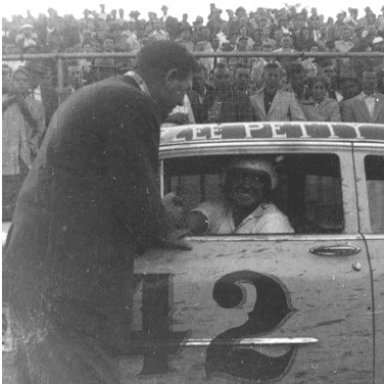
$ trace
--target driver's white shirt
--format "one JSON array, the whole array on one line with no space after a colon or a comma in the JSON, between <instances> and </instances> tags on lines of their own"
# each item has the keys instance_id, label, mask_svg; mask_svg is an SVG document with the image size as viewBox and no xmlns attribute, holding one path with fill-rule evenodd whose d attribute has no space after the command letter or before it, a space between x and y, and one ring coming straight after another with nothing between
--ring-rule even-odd
<instances>
[{"instance_id":1,"label":"driver's white shirt","mask_svg":"<svg viewBox=\"0 0 384 384\"><path fill-rule=\"evenodd\" d=\"M276 233L295 233L286 215L279 210L273 203L262 203L236 227L233 217L231 208L226 206L223 202L216 201L212 202L208 201L200 204L192 211L196 211L200 212L206 216L208 221L208 229L206 234L230 234L234 233L239 234Z\"/></svg>"}]
</instances>

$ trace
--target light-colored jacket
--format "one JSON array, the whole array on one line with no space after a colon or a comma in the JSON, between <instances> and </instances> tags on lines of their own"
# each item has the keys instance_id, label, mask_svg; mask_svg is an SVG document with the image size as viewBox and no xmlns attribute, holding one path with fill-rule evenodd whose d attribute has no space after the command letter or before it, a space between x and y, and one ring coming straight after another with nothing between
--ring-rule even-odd
<instances>
[{"instance_id":1,"label":"light-colored jacket","mask_svg":"<svg viewBox=\"0 0 384 384\"><path fill-rule=\"evenodd\" d=\"M380 93L375 93L374 95L376 100L372 117L369 112L362 94L360 94L346 101L341 104L341 111L342 121L349 122L377 123L384 123L384 95Z\"/></svg>"},{"instance_id":2,"label":"light-colored jacket","mask_svg":"<svg viewBox=\"0 0 384 384\"><path fill-rule=\"evenodd\" d=\"M316 104L313 99L305 100L300 103L303 111L308 121L341 121L340 109L337 101L333 99L325 97L320 103Z\"/></svg>"},{"instance_id":3,"label":"light-colored jacket","mask_svg":"<svg viewBox=\"0 0 384 384\"><path fill-rule=\"evenodd\" d=\"M278 90L275 95L268 114L266 113L264 105L264 89L262 89L254 95L250 97L250 102L255 120L262 121L305 121L306 119L302 110L294 94L289 92Z\"/></svg>"}]
</instances>

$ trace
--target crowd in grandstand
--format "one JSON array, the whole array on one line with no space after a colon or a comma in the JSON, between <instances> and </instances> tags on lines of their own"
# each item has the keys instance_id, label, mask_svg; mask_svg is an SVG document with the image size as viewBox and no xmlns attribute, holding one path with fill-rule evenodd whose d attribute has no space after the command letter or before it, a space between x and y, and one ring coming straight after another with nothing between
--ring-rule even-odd
<instances>
[{"instance_id":1,"label":"crowd in grandstand","mask_svg":"<svg viewBox=\"0 0 384 384\"><path fill-rule=\"evenodd\" d=\"M108 11L103 3L98 11L85 9L79 21L71 15L60 16L53 8L35 18L28 12L26 17L19 15L2 21L2 38L3 54L66 53L80 52L99 53L127 52L135 54L142 47L154 40L170 39L178 42L192 52L216 53L227 52L275 52L280 53L303 52L384 52L384 6L378 16L367 6L362 16L353 7L326 20L314 7L309 11L291 5L281 9L259 8L250 12L240 6L235 10L226 9L227 16L222 18L223 11L211 3L208 18L198 17L191 22L186 12L180 20L168 14L168 6L161 7L161 15L150 11L145 19L135 10L126 15L123 9ZM213 57L199 57L200 69L194 76L192 87L184 98L184 105L177 107L168 117L167 124L269 120L350 121L357 122L384 122L384 57L327 58L321 57L253 57L249 56L223 57L217 55ZM28 170L43 136L45 129L58 106L72 93L84 86L109 77L124 73L134 68L135 58L89 57L66 61L64 87L58 87L56 60L3 60L2 72L3 114L3 195L13 194ZM23 175L9 183L4 183L4 176Z\"/></svg>"}]
</instances>

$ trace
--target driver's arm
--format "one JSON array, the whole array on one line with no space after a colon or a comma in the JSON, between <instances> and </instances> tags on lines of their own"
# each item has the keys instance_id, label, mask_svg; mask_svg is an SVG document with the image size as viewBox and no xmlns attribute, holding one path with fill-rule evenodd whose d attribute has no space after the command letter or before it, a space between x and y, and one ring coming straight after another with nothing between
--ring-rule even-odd
<instances>
[{"instance_id":1,"label":"driver's arm","mask_svg":"<svg viewBox=\"0 0 384 384\"><path fill-rule=\"evenodd\" d=\"M202 212L198 211L193 211L188 214L186 221L186 227L188 228L188 232L192 235L201 235L206 233L208 229L208 219Z\"/></svg>"}]
</instances>

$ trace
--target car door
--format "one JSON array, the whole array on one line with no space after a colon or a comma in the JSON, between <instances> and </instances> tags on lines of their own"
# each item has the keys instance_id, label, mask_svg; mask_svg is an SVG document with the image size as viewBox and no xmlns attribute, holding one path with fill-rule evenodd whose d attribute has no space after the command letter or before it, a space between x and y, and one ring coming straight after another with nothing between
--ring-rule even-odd
<instances>
[{"instance_id":1,"label":"car door","mask_svg":"<svg viewBox=\"0 0 384 384\"><path fill-rule=\"evenodd\" d=\"M384 251L383 253L384 245L384 143L356 143L354 146L354 152L357 186L361 231L364 235L368 250L370 262L372 266L372 279L373 283L372 287L374 299L374 329L375 341L374 345L375 351L375 383L383 383L384 379Z\"/></svg>"},{"instance_id":2,"label":"car door","mask_svg":"<svg viewBox=\"0 0 384 384\"><path fill-rule=\"evenodd\" d=\"M124 378L130 382L173 383L243 383L276 381L286 384L309 383L368 383L373 381L373 365L371 272L363 237L358 232L358 222L351 143L325 144L291 143L287 142L282 145L267 143L239 147L235 145L220 146L220 154L254 153L280 155L288 159L292 156L294 164L313 165L313 169L327 169L326 160L331 156L338 178L328 176L327 171L305 175L305 180L297 174L297 166L290 170L289 177L297 177L291 185L294 191L285 207L304 198L294 186L306 185L305 200L307 216L329 227L327 231L289 234L204 236L186 238L192 249L188 251L172 250L151 250L136 260L137 289L135 294L132 356L124 360ZM197 174L178 176L176 171L193 165L196 158L206 159L207 165L200 169L209 170L214 161L212 148L199 148L190 154L184 149L163 155L166 159L162 167L169 180L164 181L165 192L182 192L179 181L184 185L184 191L202 193L204 182L211 177L220 179L220 175ZM337 220L327 220L339 210L342 217ZM341 203L340 211L334 203L335 199Z\"/></svg>"}]
</instances>

